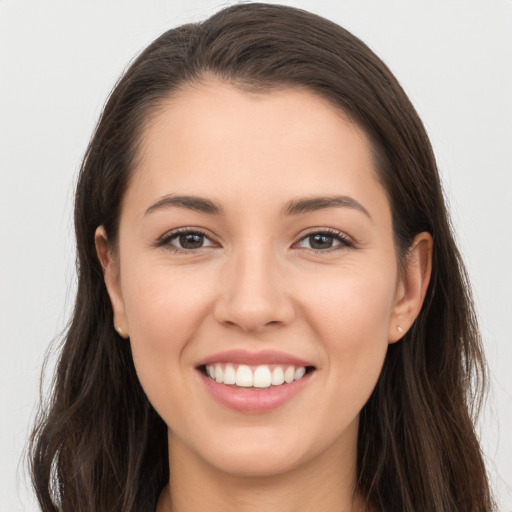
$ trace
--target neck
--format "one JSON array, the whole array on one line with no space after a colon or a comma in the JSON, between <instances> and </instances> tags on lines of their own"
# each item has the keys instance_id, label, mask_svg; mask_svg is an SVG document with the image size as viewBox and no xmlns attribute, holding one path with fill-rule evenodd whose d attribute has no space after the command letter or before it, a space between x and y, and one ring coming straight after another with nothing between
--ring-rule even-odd
<instances>
[{"instance_id":1,"label":"neck","mask_svg":"<svg viewBox=\"0 0 512 512\"><path fill-rule=\"evenodd\" d=\"M264 510L268 512L311 512L321 510L325 512L362 512L366 510L362 499L356 491L356 451L354 442L348 451L333 447L313 460L298 466L283 474L264 476L241 476L222 472L201 460L174 439L171 448L173 455L170 459L170 482L161 495L157 512L196 512L201 509L210 512L254 512Z\"/></svg>"}]
</instances>

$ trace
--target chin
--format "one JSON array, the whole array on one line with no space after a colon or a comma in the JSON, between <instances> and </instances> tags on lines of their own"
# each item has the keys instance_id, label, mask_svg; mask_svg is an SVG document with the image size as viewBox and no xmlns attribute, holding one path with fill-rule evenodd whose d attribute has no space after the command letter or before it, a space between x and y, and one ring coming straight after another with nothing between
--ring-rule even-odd
<instances>
[{"instance_id":1,"label":"chin","mask_svg":"<svg viewBox=\"0 0 512 512\"><path fill-rule=\"evenodd\" d=\"M297 469L301 464L304 458L295 453L275 450L271 451L263 450L256 448L253 450L247 450L242 448L237 452L230 450L221 457L210 462L217 470L235 477L250 478L271 478L291 472Z\"/></svg>"},{"instance_id":2,"label":"chin","mask_svg":"<svg viewBox=\"0 0 512 512\"><path fill-rule=\"evenodd\" d=\"M196 454L211 467L216 470L234 477L257 478L270 478L299 470L303 466L314 464L315 459L320 459L337 440L330 440L325 437L313 435L308 437L302 428L295 427L291 433L288 428L285 433L280 429L274 430L262 427L254 428L248 429L242 429L235 434L226 433L226 437L218 436L214 442L201 446L196 446Z\"/></svg>"}]
</instances>

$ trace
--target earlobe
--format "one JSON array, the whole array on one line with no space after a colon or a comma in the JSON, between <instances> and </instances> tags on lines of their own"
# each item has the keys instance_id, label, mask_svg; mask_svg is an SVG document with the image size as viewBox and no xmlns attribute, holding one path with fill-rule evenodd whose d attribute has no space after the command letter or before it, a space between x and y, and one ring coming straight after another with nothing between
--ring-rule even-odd
<instances>
[{"instance_id":1,"label":"earlobe","mask_svg":"<svg viewBox=\"0 0 512 512\"><path fill-rule=\"evenodd\" d=\"M428 232L422 232L416 236L406 257L406 263L397 292L396 302L390 320L388 336L388 342L393 343L401 339L410 328L420 312L430 280L432 265L433 242L432 237Z\"/></svg>"},{"instance_id":2,"label":"earlobe","mask_svg":"<svg viewBox=\"0 0 512 512\"><path fill-rule=\"evenodd\" d=\"M106 232L103 226L99 226L96 230L95 235L95 244L97 255L103 271L105 284L111 303L113 311L113 326L120 336L124 338L129 338L128 325L122 295L120 280L119 265L116 257L113 255L108 243Z\"/></svg>"}]
</instances>

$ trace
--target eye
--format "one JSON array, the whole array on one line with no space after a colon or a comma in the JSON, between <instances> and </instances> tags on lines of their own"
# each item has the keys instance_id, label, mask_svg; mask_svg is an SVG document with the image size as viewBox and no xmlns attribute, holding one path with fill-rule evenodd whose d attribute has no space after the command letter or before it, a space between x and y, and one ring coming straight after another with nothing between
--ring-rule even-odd
<instances>
[{"instance_id":1,"label":"eye","mask_svg":"<svg viewBox=\"0 0 512 512\"><path fill-rule=\"evenodd\" d=\"M162 246L176 252L188 252L193 251L207 247L211 247L215 245L209 237L205 233L195 230L183 229L169 233L160 239L157 244L158 246Z\"/></svg>"},{"instance_id":2,"label":"eye","mask_svg":"<svg viewBox=\"0 0 512 512\"><path fill-rule=\"evenodd\" d=\"M301 239L298 244L299 247L325 252L331 250L341 249L351 247L354 245L351 241L340 232L328 230L311 233Z\"/></svg>"}]
</instances>

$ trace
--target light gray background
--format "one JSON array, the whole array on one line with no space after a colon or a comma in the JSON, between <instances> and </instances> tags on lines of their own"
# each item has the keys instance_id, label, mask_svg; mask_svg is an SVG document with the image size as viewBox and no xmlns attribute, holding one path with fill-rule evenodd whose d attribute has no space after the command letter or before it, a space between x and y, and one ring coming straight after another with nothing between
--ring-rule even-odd
<instances>
[{"instance_id":1,"label":"light gray background","mask_svg":"<svg viewBox=\"0 0 512 512\"><path fill-rule=\"evenodd\" d=\"M0 512L36 511L21 458L38 399L39 376L45 350L67 323L74 296L74 256L71 213L73 188L79 163L103 104L117 77L136 53L167 28L186 22L199 20L230 2L198 0L178 1L0 1L0 450ZM434 145L457 234L472 280L491 372L491 394L479 430L501 511L512 512L512 343L509 324L512 314L512 0L434 0L422 3L410 0L327 0L282 2L308 9L340 23L367 42L394 71L418 109Z\"/></svg>"}]
</instances>

